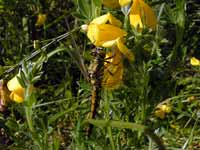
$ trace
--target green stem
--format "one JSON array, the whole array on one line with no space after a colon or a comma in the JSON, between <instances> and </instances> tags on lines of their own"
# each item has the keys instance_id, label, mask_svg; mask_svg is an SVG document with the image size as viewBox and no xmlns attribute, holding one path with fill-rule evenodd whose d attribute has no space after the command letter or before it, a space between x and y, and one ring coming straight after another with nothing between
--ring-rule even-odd
<instances>
[{"instance_id":1,"label":"green stem","mask_svg":"<svg viewBox=\"0 0 200 150\"><path fill-rule=\"evenodd\" d=\"M115 128L123 129L127 128L125 129L130 129L134 131L144 132L144 131L147 127L143 125L135 123L129 122L120 121L104 120L103 120L88 119L84 120L82 124L84 124L89 123L94 125L98 127L107 127L109 126Z\"/></svg>"},{"instance_id":2,"label":"green stem","mask_svg":"<svg viewBox=\"0 0 200 150\"><path fill-rule=\"evenodd\" d=\"M148 64L145 64L143 73L143 77L144 81L143 88L141 93L142 97L142 110L141 123L144 123L145 119L146 121L147 111L147 104L148 100L147 102L148 96L148 90L149 78L148 67L146 65Z\"/></svg>"},{"instance_id":3,"label":"green stem","mask_svg":"<svg viewBox=\"0 0 200 150\"><path fill-rule=\"evenodd\" d=\"M25 110L25 113L28 125L29 128L31 132L34 132L34 129L32 119L32 106L30 102L31 100L32 91L31 90L31 86L29 83L25 89L25 108L24 106Z\"/></svg>"},{"instance_id":4,"label":"green stem","mask_svg":"<svg viewBox=\"0 0 200 150\"><path fill-rule=\"evenodd\" d=\"M110 120L109 115L110 108L109 101L109 94L107 90L104 91L105 103L106 116L106 120ZM109 125L107 128L107 129L109 137L110 142L111 144L112 150L115 150L115 146L112 134L112 129Z\"/></svg>"},{"instance_id":5,"label":"green stem","mask_svg":"<svg viewBox=\"0 0 200 150\"><path fill-rule=\"evenodd\" d=\"M35 130L33 124L33 120L32 116L33 112L32 107L33 109L33 103L30 101L34 101L32 100L32 96L30 95L34 94L32 92L32 85L30 84L26 87L25 92L25 103L26 103L24 107L25 111L26 118L28 125L28 127L31 133L33 141L34 141L39 148L40 150L44 149L41 147L43 147L42 143L41 143Z\"/></svg>"},{"instance_id":6,"label":"green stem","mask_svg":"<svg viewBox=\"0 0 200 150\"><path fill-rule=\"evenodd\" d=\"M111 144L112 150L115 150L115 146L114 141L112 135L112 128L111 127L107 127L108 135L109 135L109 139Z\"/></svg>"},{"instance_id":7,"label":"green stem","mask_svg":"<svg viewBox=\"0 0 200 150\"><path fill-rule=\"evenodd\" d=\"M26 107L25 105L25 113L28 125L29 128L32 133L34 132L34 129L32 121L32 108L30 107Z\"/></svg>"},{"instance_id":8,"label":"green stem","mask_svg":"<svg viewBox=\"0 0 200 150\"><path fill-rule=\"evenodd\" d=\"M29 107L25 106L25 112L26 118L30 132L31 132L33 141L37 144L35 145L38 145L39 149L42 150L43 148L42 149L42 145L40 141L41 140L39 140L34 128L32 120L34 120L32 118L32 114L33 110L32 112L32 107Z\"/></svg>"},{"instance_id":9,"label":"green stem","mask_svg":"<svg viewBox=\"0 0 200 150\"><path fill-rule=\"evenodd\" d=\"M99 127L112 127L120 129L130 129L134 131L142 132L146 135L150 137L158 146L158 149L160 150L164 150L166 149L161 139L152 131L145 126L140 124L129 122L118 121L106 120L100 120L88 119L82 122L84 123L82 124L89 123Z\"/></svg>"}]
</instances>

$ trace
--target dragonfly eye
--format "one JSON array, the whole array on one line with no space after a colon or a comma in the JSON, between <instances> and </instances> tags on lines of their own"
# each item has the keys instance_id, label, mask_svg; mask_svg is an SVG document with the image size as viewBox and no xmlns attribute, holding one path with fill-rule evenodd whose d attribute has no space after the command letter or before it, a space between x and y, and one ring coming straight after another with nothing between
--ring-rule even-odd
<instances>
[{"instance_id":1,"label":"dragonfly eye","mask_svg":"<svg viewBox=\"0 0 200 150\"><path fill-rule=\"evenodd\" d=\"M98 51L102 51L104 49L101 47L96 47L97 52Z\"/></svg>"},{"instance_id":2,"label":"dragonfly eye","mask_svg":"<svg viewBox=\"0 0 200 150\"><path fill-rule=\"evenodd\" d=\"M104 58L105 56L105 51L104 53L103 48L99 47L94 48L96 49L92 49L91 54L93 57L99 57Z\"/></svg>"},{"instance_id":3,"label":"dragonfly eye","mask_svg":"<svg viewBox=\"0 0 200 150\"><path fill-rule=\"evenodd\" d=\"M91 54L93 57L96 57L97 53L96 55L96 50L94 49L92 49Z\"/></svg>"}]
</instances>

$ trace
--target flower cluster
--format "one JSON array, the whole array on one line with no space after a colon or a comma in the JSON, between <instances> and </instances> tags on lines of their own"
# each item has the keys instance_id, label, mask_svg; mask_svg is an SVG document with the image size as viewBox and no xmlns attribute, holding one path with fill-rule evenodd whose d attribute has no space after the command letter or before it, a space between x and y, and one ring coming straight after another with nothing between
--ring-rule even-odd
<instances>
[{"instance_id":1,"label":"flower cluster","mask_svg":"<svg viewBox=\"0 0 200 150\"><path fill-rule=\"evenodd\" d=\"M131 6L129 16L130 23L132 26L133 27L139 31L141 31L145 26L152 29L153 30L155 30L157 25L157 20L154 12L150 6L146 4L143 0L134 0ZM104 0L103 3L105 7L115 8L119 6L119 5L123 7L131 4L132 0Z\"/></svg>"},{"instance_id":2,"label":"flower cluster","mask_svg":"<svg viewBox=\"0 0 200 150\"><path fill-rule=\"evenodd\" d=\"M150 6L149 6L142 0L134 0L131 6L129 15L130 23L132 26L140 31L145 27L143 26L145 26L154 30L156 29L157 21L156 17L153 11ZM121 0L120 5L124 6L130 3L130 0Z\"/></svg>"},{"instance_id":3,"label":"flower cluster","mask_svg":"<svg viewBox=\"0 0 200 150\"><path fill-rule=\"evenodd\" d=\"M111 51L108 51L106 55L107 62L104 65L105 69L103 79L102 81L103 85L101 86L108 88L114 88L119 87L122 80L123 72L122 55L129 59L130 61L134 61L134 53L129 50L125 44L125 37L127 36L127 32L121 28L123 23L115 17L110 13L108 13L94 19L87 25L83 25L82 28L83 30L87 31L87 36L92 43L93 44L98 47L102 47L111 49ZM142 0L134 0L130 9L129 19L131 26L140 32L144 27L148 27L154 30L156 29L157 21L154 13L152 9ZM105 7L116 8L122 6L122 7L130 4L132 0L103 0L102 2Z\"/></svg>"},{"instance_id":4,"label":"flower cluster","mask_svg":"<svg viewBox=\"0 0 200 150\"><path fill-rule=\"evenodd\" d=\"M87 34L88 37L92 43L96 46L104 47L106 48L110 48L115 47L130 60L134 60L134 56L132 52L124 45L123 41L123 37L127 35L127 32L120 28L122 25L122 23L116 18L109 13L106 14L101 16L95 19L88 25Z\"/></svg>"}]
</instances>

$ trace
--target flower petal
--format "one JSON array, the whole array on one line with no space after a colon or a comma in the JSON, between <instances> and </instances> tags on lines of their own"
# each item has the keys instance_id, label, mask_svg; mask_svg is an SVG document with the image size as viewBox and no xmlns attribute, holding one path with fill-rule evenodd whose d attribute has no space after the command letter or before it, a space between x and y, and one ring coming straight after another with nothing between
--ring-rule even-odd
<instances>
[{"instance_id":1,"label":"flower petal","mask_svg":"<svg viewBox=\"0 0 200 150\"><path fill-rule=\"evenodd\" d=\"M142 27L144 26L140 24L142 23L141 22L148 27L154 30L156 29L157 21L156 17L152 9L142 0L134 0L134 1L131 7L130 14L130 22L132 26L136 28L138 25ZM134 20L135 19L137 20Z\"/></svg>"},{"instance_id":2,"label":"flower petal","mask_svg":"<svg viewBox=\"0 0 200 150\"><path fill-rule=\"evenodd\" d=\"M130 24L136 29L141 30L143 27L142 21L140 15L136 14L130 14L129 16L130 20Z\"/></svg>"},{"instance_id":3,"label":"flower petal","mask_svg":"<svg viewBox=\"0 0 200 150\"><path fill-rule=\"evenodd\" d=\"M112 14L108 13L108 17L109 21L110 24L118 27L121 27L122 25L121 21L114 17Z\"/></svg>"},{"instance_id":4,"label":"flower petal","mask_svg":"<svg viewBox=\"0 0 200 150\"><path fill-rule=\"evenodd\" d=\"M114 17L112 14L108 13L106 14L94 19L91 23L92 24L97 24L101 25L102 24L106 24L108 22L112 25L116 26L121 27L122 24L121 21Z\"/></svg>"},{"instance_id":5,"label":"flower petal","mask_svg":"<svg viewBox=\"0 0 200 150\"><path fill-rule=\"evenodd\" d=\"M103 47L108 48L112 47L112 46L116 45L116 40L110 40L112 41L107 41L102 44Z\"/></svg>"},{"instance_id":6,"label":"flower petal","mask_svg":"<svg viewBox=\"0 0 200 150\"><path fill-rule=\"evenodd\" d=\"M12 100L18 103L22 103L24 100L24 96L23 95L19 95L13 92L11 92L10 96L9 96L11 100Z\"/></svg>"},{"instance_id":7,"label":"flower petal","mask_svg":"<svg viewBox=\"0 0 200 150\"><path fill-rule=\"evenodd\" d=\"M199 60L194 57L193 56L190 60L190 64L194 66L199 66L200 64L200 60Z\"/></svg>"},{"instance_id":8,"label":"flower petal","mask_svg":"<svg viewBox=\"0 0 200 150\"><path fill-rule=\"evenodd\" d=\"M122 38L118 38L117 41L117 46L121 53L127 57L130 61L133 61L134 59L134 55L124 44L121 39Z\"/></svg>"},{"instance_id":9,"label":"flower petal","mask_svg":"<svg viewBox=\"0 0 200 150\"><path fill-rule=\"evenodd\" d=\"M102 25L94 24L90 24L88 28L88 32L87 35L91 42L96 46L101 46L106 42L114 40L118 38L118 37L122 37L127 35L127 33L123 30L119 28L109 24L100 24Z\"/></svg>"},{"instance_id":10,"label":"flower petal","mask_svg":"<svg viewBox=\"0 0 200 150\"><path fill-rule=\"evenodd\" d=\"M88 26L88 30L87 35L90 40L94 45L99 46L100 46L100 43L99 45L97 40L100 38L98 38L99 36L99 29L97 24L91 24Z\"/></svg>"},{"instance_id":11,"label":"flower petal","mask_svg":"<svg viewBox=\"0 0 200 150\"><path fill-rule=\"evenodd\" d=\"M106 24L107 23L109 19L108 18L108 14L104 14L106 15L103 15L92 20L91 24Z\"/></svg>"},{"instance_id":12,"label":"flower petal","mask_svg":"<svg viewBox=\"0 0 200 150\"><path fill-rule=\"evenodd\" d=\"M116 8L120 7L119 2L119 0L103 0L102 3L105 7L112 8Z\"/></svg>"},{"instance_id":13,"label":"flower petal","mask_svg":"<svg viewBox=\"0 0 200 150\"><path fill-rule=\"evenodd\" d=\"M131 3L132 0L119 0L120 7L121 5L122 7L128 5L130 3Z\"/></svg>"},{"instance_id":14,"label":"flower petal","mask_svg":"<svg viewBox=\"0 0 200 150\"><path fill-rule=\"evenodd\" d=\"M18 81L17 77L16 76L13 78L9 81L8 80L7 86L9 90L10 91L11 91L19 95L23 95L24 93L24 89L20 84Z\"/></svg>"}]
</instances>

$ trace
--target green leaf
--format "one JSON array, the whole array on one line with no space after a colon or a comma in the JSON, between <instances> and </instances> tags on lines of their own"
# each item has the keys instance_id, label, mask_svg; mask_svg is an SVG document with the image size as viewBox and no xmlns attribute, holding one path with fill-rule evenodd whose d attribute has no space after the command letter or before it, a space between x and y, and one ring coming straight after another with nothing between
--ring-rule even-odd
<instances>
[{"instance_id":1,"label":"green leaf","mask_svg":"<svg viewBox=\"0 0 200 150\"><path fill-rule=\"evenodd\" d=\"M19 126L18 126L17 122L11 119L7 120L5 124L10 130L17 131L19 130Z\"/></svg>"},{"instance_id":2,"label":"green leaf","mask_svg":"<svg viewBox=\"0 0 200 150\"><path fill-rule=\"evenodd\" d=\"M101 7L102 3L102 0L93 0L94 3L97 7Z\"/></svg>"},{"instance_id":3,"label":"green leaf","mask_svg":"<svg viewBox=\"0 0 200 150\"><path fill-rule=\"evenodd\" d=\"M88 3L88 1L84 0L78 0L78 9L80 10L80 14L82 14L85 18L89 18L90 14L90 7Z\"/></svg>"},{"instance_id":4,"label":"green leaf","mask_svg":"<svg viewBox=\"0 0 200 150\"><path fill-rule=\"evenodd\" d=\"M140 124L128 122L119 121L103 120L87 119L84 122L83 120L83 124L88 123L92 124L99 127L114 127L122 129L132 129L132 130L144 132L144 131L146 128L146 126Z\"/></svg>"},{"instance_id":5,"label":"green leaf","mask_svg":"<svg viewBox=\"0 0 200 150\"><path fill-rule=\"evenodd\" d=\"M76 102L72 107L67 110L60 112L52 116L50 116L48 120L49 124L51 124L55 122L56 120L70 112L75 110L76 108L77 110L78 105Z\"/></svg>"},{"instance_id":6,"label":"green leaf","mask_svg":"<svg viewBox=\"0 0 200 150\"><path fill-rule=\"evenodd\" d=\"M27 81L25 76L23 72L21 70L20 73L20 77L16 76L18 81L23 88L27 87L26 86Z\"/></svg>"}]
</instances>

